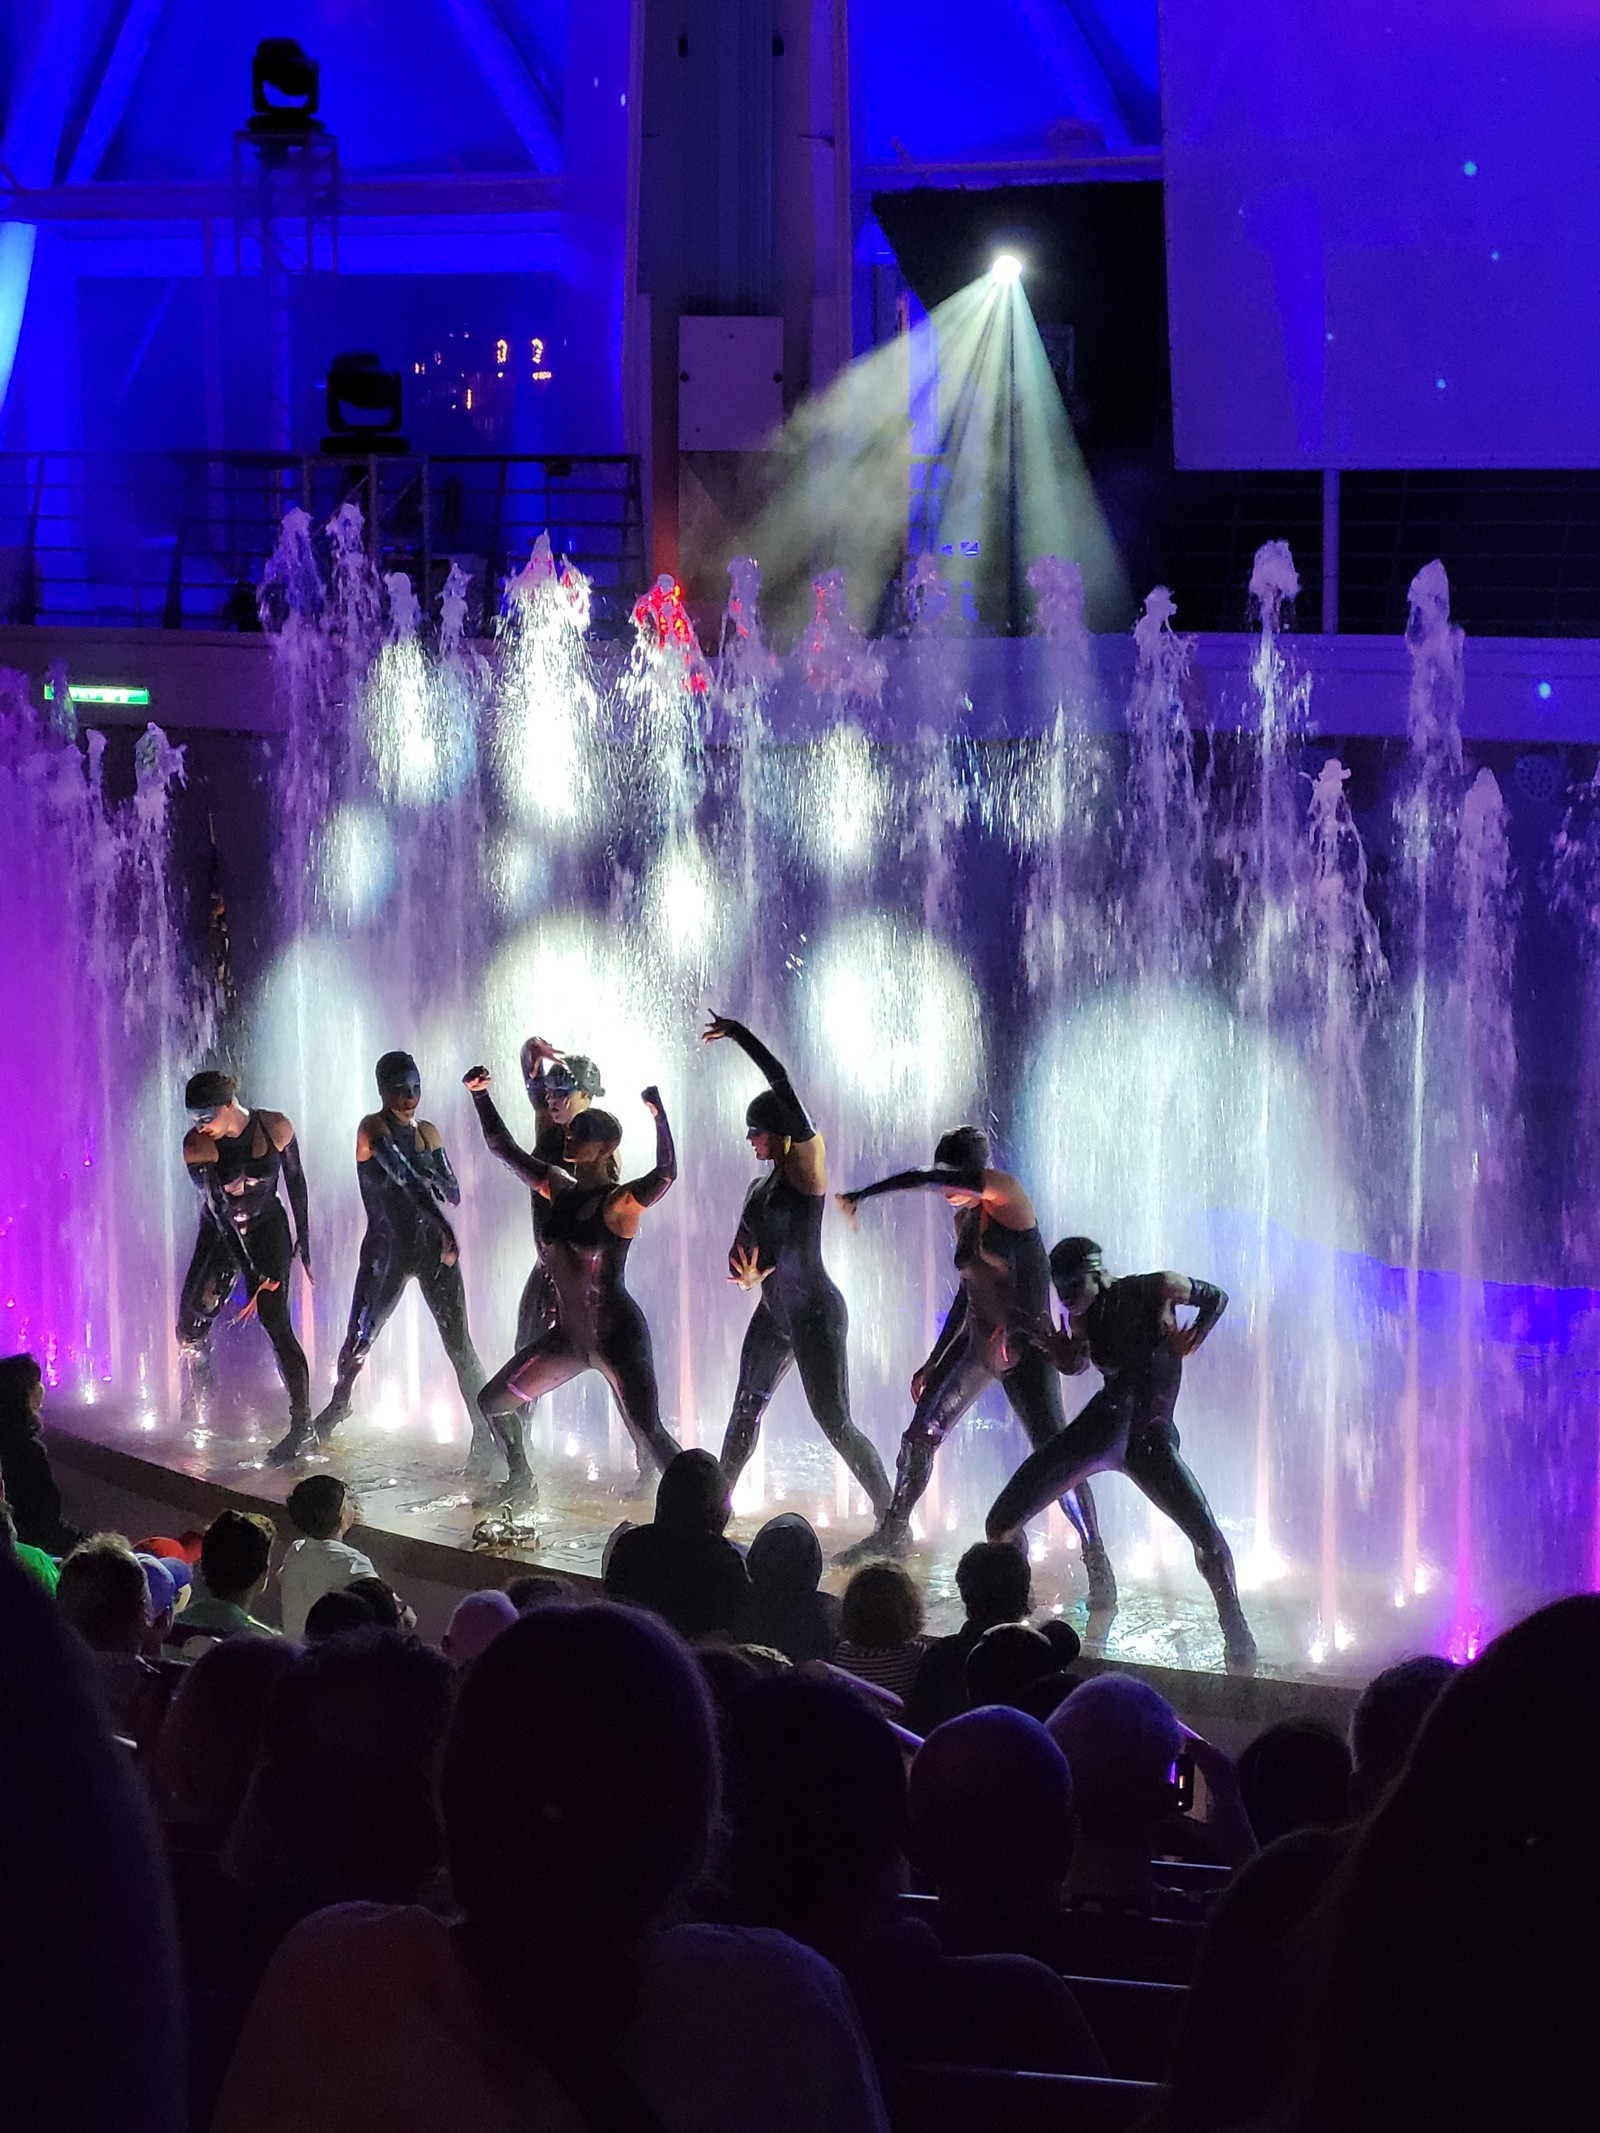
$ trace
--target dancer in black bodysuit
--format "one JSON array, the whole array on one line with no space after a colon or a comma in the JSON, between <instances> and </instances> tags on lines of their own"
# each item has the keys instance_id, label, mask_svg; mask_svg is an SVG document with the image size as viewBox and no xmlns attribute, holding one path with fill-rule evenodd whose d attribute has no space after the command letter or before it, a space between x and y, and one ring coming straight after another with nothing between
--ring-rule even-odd
<instances>
[{"instance_id":1,"label":"dancer in black bodysuit","mask_svg":"<svg viewBox=\"0 0 1600 2133\"><path fill-rule=\"evenodd\" d=\"M565 1167L497 1145L495 1152L551 1203L545 1227L549 1270L557 1295L557 1324L516 1354L490 1381L478 1399L481 1412L498 1429L519 1429L523 1406L590 1368L604 1376L636 1447L641 1484L680 1449L662 1423L649 1327L625 1283L626 1257L644 1211L663 1197L676 1177L675 1150L658 1091L652 1086L641 1097L656 1120L657 1161L650 1173L619 1184L616 1154L622 1127L610 1113L592 1108L580 1112L566 1128ZM475 1101L486 1094L492 1077L479 1066L463 1078ZM531 1486L525 1456L513 1476Z\"/></svg>"},{"instance_id":2,"label":"dancer in black bodysuit","mask_svg":"<svg viewBox=\"0 0 1600 2133\"><path fill-rule=\"evenodd\" d=\"M597 1066L584 1055L563 1053L538 1036L528 1038L521 1049L521 1065L528 1097L536 1115L533 1154L546 1164L561 1162L567 1126L605 1092ZM545 1232L550 1203L537 1189L530 1194L536 1258L519 1302L515 1345L519 1351L553 1328L557 1317L556 1294L546 1263L548 1255ZM503 1150L517 1147L487 1094L475 1102L487 1146L503 1161L508 1159Z\"/></svg>"},{"instance_id":3,"label":"dancer in black bodysuit","mask_svg":"<svg viewBox=\"0 0 1600 2133\"><path fill-rule=\"evenodd\" d=\"M304 1432L293 1431L268 1455L277 1463L287 1463L329 1435L349 1415L355 1384L377 1339L398 1304L408 1282L415 1278L437 1327L473 1424L474 1440L468 1471L487 1472L495 1443L476 1407L485 1376L470 1336L456 1236L441 1208L460 1205L460 1188L436 1126L418 1116L422 1086L417 1063L407 1052L385 1053L375 1067L381 1109L361 1119L356 1138L357 1175L367 1219L347 1327L331 1399Z\"/></svg>"},{"instance_id":4,"label":"dancer in black bodysuit","mask_svg":"<svg viewBox=\"0 0 1600 2133\"><path fill-rule=\"evenodd\" d=\"M747 1137L758 1160L773 1164L770 1173L750 1186L729 1258L729 1278L743 1289L758 1289L758 1300L743 1343L737 1392L720 1459L730 1493L754 1448L765 1408L791 1365L796 1365L812 1415L882 1518L892 1493L878 1453L851 1419L847 1359L848 1314L844 1298L827 1274L821 1255L821 1227L827 1192L824 1144L794 1090L784 1067L741 1022L713 1016L702 1041L732 1040L766 1077L770 1086L747 1106Z\"/></svg>"},{"instance_id":5,"label":"dancer in black bodysuit","mask_svg":"<svg viewBox=\"0 0 1600 2133\"><path fill-rule=\"evenodd\" d=\"M247 1296L238 1318L257 1317L271 1341L290 1404L290 1434L309 1427L309 1370L292 1324L289 1283L295 1256L312 1276L306 1184L292 1121L278 1112L244 1109L237 1101L234 1078L209 1069L189 1078L184 1101L192 1122L182 1147L186 1169L205 1202L195 1248L182 1286L177 1331L183 1378L183 1412L193 1417L210 1383L210 1339L214 1321L242 1276ZM293 1241L278 1191L280 1176L295 1220Z\"/></svg>"},{"instance_id":6,"label":"dancer in black bodysuit","mask_svg":"<svg viewBox=\"0 0 1600 2133\"><path fill-rule=\"evenodd\" d=\"M910 1513L926 1488L938 1447L989 1384L998 1381L1034 1447L1045 1445L1065 1428L1057 1371L1039 1344L1050 1341L1048 1266L1031 1203L1017 1179L990 1167L988 1138L976 1127L964 1126L943 1135L936 1148L933 1169L908 1171L837 1197L852 1221L859 1202L890 1191L939 1188L954 1209L955 1263L961 1285L929 1357L911 1380L915 1410L900 1447L893 1499L874 1534L840 1557L841 1562L910 1552ZM1079 1533L1092 1610L1100 1611L1115 1605L1115 1583L1100 1535L1092 1492L1085 1486L1062 1495L1062 1507Z\"/></svg>"},{"instance_id":7,"label":"dancer in black bodysuit","mask_svg":"<svg viewBox=\"0 0 1600 2133\"><path fill-rule=\"evenodd\" d=\"M1229 1667L1249 1667L1257 1650L1238 1596L1232 1554L1198 1482L1180 1455L1174 1413L1185 1358L1196 1351L1223 1313L1228 1299L1222 1289L1179 1273L1158 1272L1110 1280L1098 1245L1089 1238L1064 1239L1050 1254L1050 1274L1069 1317L1053 1348L1062 1371L1075 1376L1092 1361L1106 1382L1061 1434L1035 1450L1005 1486L986 1520L990 1540L1016 1539L1027 1520L1065 1489L1079 1488L1094 1472L1122 1471L1190 1539L1198 1567L1215 1599ZM1176 1307L1194 1305L1198 1315L1186 1328L1177 1322Z\"/></svg>"}]
</instances>

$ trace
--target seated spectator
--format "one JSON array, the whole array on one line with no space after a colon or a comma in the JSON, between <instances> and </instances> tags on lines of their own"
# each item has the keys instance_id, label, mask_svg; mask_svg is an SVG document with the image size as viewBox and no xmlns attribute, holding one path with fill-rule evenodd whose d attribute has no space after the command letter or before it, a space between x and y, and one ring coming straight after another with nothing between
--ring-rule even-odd
<instances>
[{"instance_id":1,"label":"seated spectator","mask_svg":"<svg viewBox=\"0 0 1600 2133\"><path fill-rule=\"evenodd\" d=\"M39 1548L30 1546L17 1539L15 1522L8 1502L0 1492L0 1554L12 1561L36 1583L52 1594L56 1591L60 1567L55 1558Z\"/></svg>"},{"instance_id":2,"label":"seated spectator","mask_svg":"<svg viewBox=\"0 0 1600 2133\"><path fill-rule=\"evenodd\" d=\"M908 1801L911 1858L936 1892L943 1918L1011 1924L1060 1913L1075 1838L1072 1778L1061 1750L1041 1724L1021 1712L991 1706L952 1719L928 1738L912 1764Z\"/></svg>"},{"instance_id":3,"label":"seated spectator","mask_svg":"<svg viewBox=\"0 0 1600 2133\"><path fill-rule=\"evenodd\" d=\"M260 1756L220 1862L236 1891L234 1904L214 1917L216 1943L197 1956L201 1975L229 1990L252 1989L277 1943L297 1920L326 1905L363 1899L381 1902L437 1901L442 1894L443 1842L437 1803L437 1763L452 1694L451 1668L440 1654L414 1640L371 1627L309 1647L279 1685L266 1715Z\"/></svg>"},{"instance_id":4,"label":"seated spectator","mask_svg":"<svg viewBox=\"0 0 1600 2133\"><path fill-rule=\"evenodd\" d=\"M42 1434L43 1375L34 1356L24 1353L0 1359L0 1490L10 1504L18 1541L58 1558L66 1556L85 1536L64 1518L61 1499Z\"/></svg>"},{"instance_id":5,"label":"seated spectator","mask_svg":"<svg viewBox=\"0 0 1600 2133\"><path fill-rule=\"evenodd\" d=\"M519 1614L527 1612L533 1607L549 1601L566 1599L570 1596L569 1587L562 1579L549 1574L531 1573L510 1579L504 1589Z\"/></svg>"},{"instance_id":6,"label":"seated spectator","mask_svg":"<svg viewBox=\"0 0 1600 2133\"><path fill-rule=\"evenodd\" d=\"M299 1481L287 1498L285 1510L297 1537L291 1544L278 1571L283 1633L297 1640L304 1637L307 1613L323 1593L347 1586L353 1579L377 1574L366 1555L348 1545L345 1536L358 1517L357 1505L342 1479L331 1473L317 1473Z\"/></svg>"},{"instance_id":7,"label":"seated spectator","mask_svg":"<svg viewBox=\"0 0 1600 2133\"><path fill-rule=\"evenodd\" d=\"M1050 1717L1077 1683L1064 1668L1063 1653L1076 1657L1080 1646L1075 1632L1067 1624L1052 1625L1066 1634L1056 1639L1042 1628L1019 1622L1000 1624L985 1632L969 1649L966 1666L966 1687L969 1707L974 1710L994 1704L1024 1710L1042 1722Z\"/></svg>"},{"instance_id":8,"label":"seated spectator","mask_svg":"<svg viewBox=\"0 0 1600 2133\"><path fill-rule=\"evenodd\" d=\"M1355 1816L1369 1815L1396 1782L1425 1719L1457 1668L1447 1658L1420 1654L1401 1661L1377 1675L1364 1687L1350 1719L1348 1742L1351 1755L1350 1806Z\"/></svg>"},{"instance_id":9,"label":"seated spectator","mask_svg":"<svg viewBox=\"0 0 1600 2133\"><path fill-rule=\"evenodd\" d=\"M970 1708L965 1672L967 1656L983 1633L997 1625L1024 1621L1031 1607L1031 1572L1025 1552L1010 1543L982 1541L969 1546L956 1565L956 1583L966 1617L959 1631L929 1643L906 1701L906 1724L923 1737L947 1720Z\"/></svg>"},{"instance_id":10,"label":"seated spectator","mask_svg":"<svg viewBox=\"0 0 1600 2133\"><path fill-rule=\"evenodd\" d=\"M1307 1829L1274 1841L1241 1869L1209 1914L1173 2051L1170 2085L1161 2105L1160 2133L1228 2133L1262 2122L1289 2064L1289 2046L1306 1994L1316 1989L1312 1962L1314 1947L1308 1924L1352 1841L1349 1830Z\"/></svg>"},{"instance_id":11,"label":"seated spectator","mask_svg":"<svg viewBox=\"0 0 1600 2133\"><path fill-rule=\"evenodd\" d=\"M202 1541L197 1584L168 1644L169 1654L183 1659L187 1645L196 1638L220 1640L237 1634L275 1634L249 1612L265 1588L274 1528L265 1517L225 1509L209 1526Z\"/></svg>"},{"instance_id":12,"label":"seated spectator","mask_svg":"<svg viewBox=\"0 0 1600 2133\"><path fill-rule=\"evenodd\" d=\"M298 1653L284 1639L240 1636L213 1647L184 1669L170 1705L153 1761L153 1792L170 1847L214 1856L233 1826L257 1760L267 1704L278 1685L298 1664Z\"/></svg>"},{"instance_id":13,"label":"seated spectator","mask_svg":"<svg viewBox=\"0 0 1600 2133\"><path fill-rule=\"evenodd\" d=\"M736 1634L740 1641L779 1651L794 1662L831 1659L839 1639L840 1602L819 1589L824 1564L820 1541L808 1521L797 1513L783 1513L767 1521L752 1540L744 1558L749 1584Z\"/></svg>"},{"instance_id":14,"label":"seated spectator","mask_svg":"<svg viewBox=\"0 0 1600 2133\"><path fill-rule=\"evenodd\" d=\"M349 1586L324 1593L313 1604L307 1614L302 1641L308 1645L322 1644L331 1638L370 1628L384 1627L369 1599Z\"/></svg>"},{"instance_id":15,"label":"seated spectator","mask_svg":"<svg viewBox=\"0 0 1600 2133\"><path fill-rule=\"evenodd\" d=\"M841 1639L833 1658L838 1667L903 1699L907 1696L928 1648L922 1637L924 1610L921 1592L905 1567L894 1561L880 1560L865 1563L852 1573L842 1598Z\"/></svg>"},{"instance_id":16,"label":"seated spectator","mask_svg":"<svg viewBox=\"0 0 1600 2133\"><path fill-rule=\"evenodd\" d=\"M169 1699L169 1683L143 1656L151 1622L150 1591L145 1569L121 1535L99 1534L75 1547L62 1565L56 1600L63 1614L89 1647L114 1733L130 1741L143 1755L153 1748Z\"/></svg>"},{"instance_id":17,"label":"seated spectator","mask_svg":"<svg viewBox=\"0 0 1600 2133\"><path fill-rule=\"evenodd\" d=\"M467 1593L457 1604L441 1641L441 1649L454 1668L463 1669L476 1660L501 1632L518 1619L518 1611L507 1592L490 1588Z\"/></svg>"},{"instance_id":18,"label":"seated spectator","mask_svg":"<svg viewBox=\"0 0 1600 2133\"><path fill-rule=\"evenodd\" d=\"M380 1627L410 1633L416 1630L416 1618L412 1609L382 1577L373 1573L352 1579L345 1589L369 1607L373 1621Z\"/></svg>"},{"instance_id":19,"label":"seated spectator","mask_svg":"<svg viewBox=\"0 0 1600 2133\"><path fill-rule=\"evenodd\" d=\"M663 1617L685 1638L734 1635L745 1603L748 1583L743 1558L724 1534L732 1510L720 1464L708 1451L680 1451L663 1472L657 1489L654 1524L625 1530L610 1549L603 1579L607 1597L649 1609Z\"/></svg>"},{"instance_id":20,"label":"seated spectator","mask_svg":"<svg viewBox=\"0 0 1600 2133\"><path fill-rule=\"evenodd\" d=\"M1151 1872L1159 1827L1174 1805L1174 1769L1184 1746L1184 1733L1169 1703L1152 1688L1132 1676L1104 1672L1080 1686L1052 1716L1047 1730L1068 1761L1076 1800L1078 1832L1067 1888L1068 1900L1078 1907L1149 1916L1159 1897Z\"/></svg>"},{"instance_id":21,"label":"seated spectator","mask_svg":"<svg viewBox=\"0 0 1600 2133\"><path fill-rule=\"evenodd\" d=\"M180 1560L165 1559L142 1550L135 1550L135 1555L145 1572L149 1599L149 1610L143 1656L154 1662L161 1659L163 1646L191 1590L193 1574L188 1565Z\"/></svg>"},{"instance_id":22,"label":"seated spectator","mask_svg":"<svg viewBox=\"0 0 1600 2133\"><path fill-rule=\"evenodd\" d=\"M462 1680L446 1748L441 1793L460 1926L416 1908L343 1907L306 1922L283 1945L252 2008L212 2133L282 2133L285 2127L369 2126L390 2133L527 2133L528 2128L690 2128L709 2133L880 2133L885 2123L845 1989L825 1962L776 1935L701 1925L668 1925L704 1861L717 1799L717 1748L700 1669L663 1627L631 1609L544 1604L505 1629Z\"/></svg>"},{"instance_id":23,"label":"seated spectator","mask_svg":"<svg viewBox=\"0 0 1600 2133\"><path fill-rule=\"evenodd\" d=\"M165 1881L153 1828L137 1777L107 1731L85 1649L35 1583L0 1553L0 1713L4 1714L4 1748L0 1755L0 1829L6 1831L5 1886L7 1945L0 1996L0 2113L8 2127L116 2133L170 2133L188 2123L183 2085L184 2025Z\"/></svg>"},{"instance_id":24,"label":"seated spectator","mask_svg":"<svg viewBox=\"0 0 1600 2133\"><path fill-rule=\"evenodd\" d=\"M1067 1986L1043 1966L1021 1957L948 1958L928 1925L901 1913L907 1781L901 1745L888 1723L847 1682L788 1674L757 1684L735 1698L728 1713L729 1783L726 1883L732 1914L744 1923L773 1926L830 1957L849 1981L880 2065L933 2061L1052 2071L1104 2073L1104 2061Z\"/></svg>"},{"instance_id":25,"label":"seated spectator","mask_svg":"<svg viewBox=\"0 0 1600 2133\"><path fill-rule=\"evenodd\" d=\"M1344 1740L1331 1728L1314 1719L1294 1718L1267 1727L1248 1744L1237 1760L1238 1779L1243 1802L1258 1842L1263 1846L1302 1829L1338 1828L1348 1817L1351 1756Z\"/></svg>"},{"instance_id":26,"label":"seated spectator","mask_svg":"<svg viewBox=\"0 0 1600 2133\"><path fill-rule=\"evenodd\" d=\"M1600 1990L1600 1942L1594 1932L1600 1861L1593 1796L1600 1741L1600 1596L1581 1595L1549 1605L1504 1633L1450 1679L1426 1719L1397 1781L1355 1839L1313 1927L1325 1958L1300 2009L1301 2035L1272 2113L1285 2133L1408 2133L1419 2127L1564 2130L1593 2122L1591 2025Z\"/></svg>"}]
</instances>

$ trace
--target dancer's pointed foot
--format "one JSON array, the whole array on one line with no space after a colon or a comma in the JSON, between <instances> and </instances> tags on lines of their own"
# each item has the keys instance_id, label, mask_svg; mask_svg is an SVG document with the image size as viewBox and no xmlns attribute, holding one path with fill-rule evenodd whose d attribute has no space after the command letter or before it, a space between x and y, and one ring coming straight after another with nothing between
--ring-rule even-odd
<instances>
[{"instance_id":1,"label":"dancer's pointed foot","mask_svg":"<svg viewBox=\"0 0 1600 2133\"><path fill-rule=\"evenodd\" d=\"M872 1533L836 1555L833 1560L839 1567L852 1567L869 1561L885 1559L902 1559L910 1555L913 1544L909 1521L886 1515Z\"/></svg>"},{"instance_id":2,"label":"dancer's pointed foot","mask_svg":"<svg viewBox=\"0 0 1600 2133\"><path fill-rule=\"evenodd\" d=\"M287 1466L316 1448L318 1441L318 1428L310 1417L302 1415L292 1418L287 1434L270 1448L266 1456L270 1464Z\"/></svg>"},{"instance_id":3,"label":"dancer's pointed foot","mask_svg":"<svg viewBox=\"0 0 1600 2133\"><path fill-rule=\"evenodd\" d=\"M1108 1553L1102 1542L1083 1547L1082 1560L1088 1584L1090 1614L1111 1614L1118 1607L1118 1588Z\"/></svg>"}]
</instances>

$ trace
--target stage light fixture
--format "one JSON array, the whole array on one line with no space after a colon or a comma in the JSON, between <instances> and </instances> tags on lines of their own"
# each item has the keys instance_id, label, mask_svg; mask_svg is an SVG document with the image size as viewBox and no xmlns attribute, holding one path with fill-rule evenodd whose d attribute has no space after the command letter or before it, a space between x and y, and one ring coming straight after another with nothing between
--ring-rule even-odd
<instances>
[{"instance_id":1,"label":"stage light fixture","mask_svg":"<svg viewBox=\"0 0 1600 2133\"><path fill-rule=\"evenodd\" d=\"M326 383L326 410L329 434L322 440L324 454L374 453L401 454L408 450L407 441L399 434L402 410L400 373L383 370L375 352L345 352L335 355L329 365Z\"/></svg>"},{"instance_id":2,"label":"stage light fixture","mask_svg":"<svg viewBox=\"0 0 1600 2133\"><path fill-rule=\"evenodd\" d=\"M308 56L298 42L290 38L268 38L259 42L252 59L252 112L247 131L258 134L288 133L299 134L320 130L321 122L316 116L320 98L320 71L318 62Z\"/></svg>"},{"instance_id":3,"label":"stage light fixture","mask_svg":"<svg viewBox=\"0 0 1600 2133\"><path fill-rule=\"evenodd\" d=\"M994 257L990 271L993 278L1001 284L1017 283L1023 272L1023 262L1015 253L1001 252Z\"/></svg>"}]
</instances>

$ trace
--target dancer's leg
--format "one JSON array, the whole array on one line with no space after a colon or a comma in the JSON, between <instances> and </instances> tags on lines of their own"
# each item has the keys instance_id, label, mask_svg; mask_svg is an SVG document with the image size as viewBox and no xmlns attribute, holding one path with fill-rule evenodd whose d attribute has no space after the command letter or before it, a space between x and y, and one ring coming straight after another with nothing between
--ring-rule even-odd
<instances>
[{"instance_id":1,"label":"dancer's leg","mask_svg":"<svg viewBox=\"0 0 1600 2133\"><path fill-rule=\"evenodd\" d=\"M1200 1485L1179 1452L1176 1431L1169 1422L1133 1428L1124 1460L1125 1471L1147 1498L1179 1527L1194 1548L1196 1565L1214 1597L1229 1665L1242 1666L1254 1660L1256 1647L1238 1595L1233 1555Z\"/></svg>"},{"instance_id":2,"label":"dancer's leg","mask_svg":"<svg viewBox=\"0 0 1600 2133\"><path fill-rule=\"evenodd\" d=\"M662 1422L650 1331L642 1310L627 1297L632 1309L615 1309L608 1314L599 1345L599 1366L610 1384L616 1403L635 1446L640 1485L648 1485L681 1449Z\"/></svg>"},{"instance_id":3,"label":"dancer's leg","mask_svg":"<svg viewBox=\"0 0 1600 2133\"><path fill-rule=\"evenodd\" d=\"M738 1383L720 1457L725 1479L730 1493L754 1450L766 1405L795 1360L791 1341L764 1298L759 1299L750 1319L741 1348Z\"/></svg>"},{"instance_id":4,"label":"dancer's leg","mask_svg":"<svg viewBox=\"0 0 1600 2133\"><path fill-rule=\"evenodd\" d=\"M850 1405L847 1344L848 1314L843 1296L830 1285L792 1317L793 1350L806 1397L815 1420L869 1499L875 1516L881 1518L889 1508L892 1492L881 1459L868 1438L853 1422Z\"/></svg>"},{"instance_id":5,"label":"dancer's leg","mask_svg":"<svg viewBox=\"0 0 1600 2133\"><path fill-rule=\"evenodd\" d=\"M349 1414L354 1387L378 1336L396 1308L412 1270L391 1229L369 1227L363 1238L345 1339L339 1353L333 1392L312 1426L319 1437L331 1433Z\"/></svg>"},{"instance_id":6,"label":"dancer's leg","mask_svg":"<svg viewBox=\"0 0 1600 2133\"><path fill-rule=\"evenodd\" d=\"M202 1222L180 1293L176 1335L179 1346L183 1412L186 1418L197 1418L199 1400L210 1384L210 1338L215 1319L232 1291L238 1272L238 1262L230 1241L211 1221Z\"/></svg>"},{"instance_id":7,"label":"dancer's leg","mask_svg":"<svg viewBox=\"0 0 1600 2133\"><path fill-rule=\"evenodd\" d=\"M928 1486L939 1445L993 1379L982 1340L964 1336L949 1353L941 1367L926 1383L900 1445L892 1499L875 1532L836 1559L845 1564L883 1555L904 1556L911 1548L910 1514Z\"/></svg>"},{"instance_id":8,"label":"dancer's leg","mask_svg":"<svg viewBox=\"0 0 1600 2133\"><path fill-rule=\"evenodd\" d=\"M507 1460L508 1476L504 1489L507 1494L527 1493L533 1485L523 1438L522 1416L525 1406L532 1400L566 1382L589 1366L587 1358L573 1348L558 1327L527 1348L517 1352L484 1386L477 1399L478 1409L493 1431Z\"/></svg>"},{"instance_id":9,"label":"dancer's leg","mask_svg":"<svg viewBox=\"0 0 1600 2133\"><path fill-rule=\"evenodd\" d=\"M1082 1421L1089 1408L1070 1426L1065 1423L1059 1374L1048 1357L1028 1347L1002 1380L1009 1400L1038 1456L1042 1454ZM1115 1576L1100 1533L1096 1504L1086 1476L1096 1469L1091 1465L1082 1475L1052 1491L1077 1532L1089 1590L1089 1606L1094 1613L1108 1611L1118 1604Z\"/></svg>"}]
</instances>

